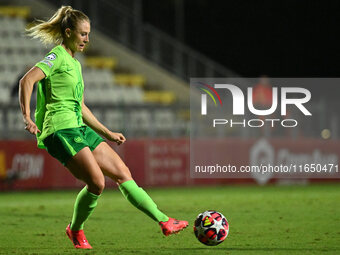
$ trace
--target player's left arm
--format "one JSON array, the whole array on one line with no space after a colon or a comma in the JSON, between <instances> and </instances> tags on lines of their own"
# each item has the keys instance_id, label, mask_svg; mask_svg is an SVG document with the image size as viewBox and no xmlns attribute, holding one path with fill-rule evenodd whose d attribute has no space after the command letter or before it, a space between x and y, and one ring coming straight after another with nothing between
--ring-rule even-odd
<instances>
[{"instance_id":1,"label":"player's left arm","mask_svg":"<svg viewBox=\"0 0 340 255\"><path fill-rule=\"evenodd\" d=\"M82 106L82 114L84 123L93 129L94 131L103 136L107 139L115 142L119 145L125 142L127 140L126 139L123 134L114 132L111 131L100 122L93 114L89 108L85 105L85 104L83 99Z\"/></svg>"}]
</instances>

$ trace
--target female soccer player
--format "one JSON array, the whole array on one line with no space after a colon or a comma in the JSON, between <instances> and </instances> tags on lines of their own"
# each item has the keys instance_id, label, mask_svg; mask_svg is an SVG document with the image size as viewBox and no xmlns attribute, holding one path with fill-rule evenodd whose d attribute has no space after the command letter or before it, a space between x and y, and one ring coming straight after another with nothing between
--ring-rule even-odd
<instances>
[{"instance_id":1,"label":"female soccer player","mask_svg":"<svg viewBox=\"0 0 340 255\"><path fill-rule=\"evenodd\" d=\"M86 249L92 249L85 236L83 229L84 223L92 213L97 204L98 199L104 188L105 183L104 176L108 176L119 185L119 189L127 200L154 220L160 224L163 234L167 236L178 232L188 226L188 221L180 221L170 218L158 209L156 205L146 192L135 183L128 168L117 154L104 140L98 133L108 140L113 141L119 145L127 141L123 134L112 132L99 122L85 104L83 96L84 86L81 71L81 65L75 57L75 52L82 52L89 41L90 25L90 20L85 14L68 6L62 6L48 21L39 23L28 30L28 35L35 38L39 38L43 43L53 43L57 45L46 56L24 75L20 81L19 92L19 99L26 130L37 137L38 147L47 149L48 153L60 161L77 178L84 181L87 185L80 192L76 198L72 220L66 229L66 233L72 242L75 248ZM37 106L35 114L36 122L34 123L30 116L30 102L33 86L38 81L37 100Z\"/></svg>"}]
</instances>

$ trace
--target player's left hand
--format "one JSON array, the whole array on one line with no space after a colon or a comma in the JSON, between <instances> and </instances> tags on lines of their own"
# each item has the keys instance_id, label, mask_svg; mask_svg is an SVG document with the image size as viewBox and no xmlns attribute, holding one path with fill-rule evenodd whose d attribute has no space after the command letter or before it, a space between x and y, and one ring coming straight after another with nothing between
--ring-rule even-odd
<instances>
[{"instance_id":1,"label":"player's left hand","mask_svg":"<svg viewBox=\"0 0 340 255\"><path fill-rule=\"evenodd\" d=\"M123 144L126 140L126 139L123 134L119 133L110 132L107 137L108 140L113 141L117 143L117 145Z\"/></svg>"}]
</instances>

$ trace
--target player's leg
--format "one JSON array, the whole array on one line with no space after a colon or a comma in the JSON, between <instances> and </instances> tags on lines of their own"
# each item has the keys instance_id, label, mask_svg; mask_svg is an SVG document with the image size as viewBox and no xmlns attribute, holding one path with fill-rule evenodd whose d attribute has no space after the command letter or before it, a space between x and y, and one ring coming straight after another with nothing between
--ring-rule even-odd
<instances>
[{"instance_id":1,"label":"player's leg","mask_svg":"<svg viewBox=\"0 0 340 255\"><path fill-rule=\"evenodd\" d=\"M135 183L128 168L116 152L106 143L102 142L93 150L93 154L99 166L105 175L113 179L119 186L120 191L121 191L126 199L136 207L145 213L150 217L161 225L164 234L167 235L178 232L187 226L189 224L185 221L177 221L169 217L159 210L154 202L146 192Z\"/></svg>"},{"instance_id":2,"label":"player's leg","mask_svg":"<svg viewBox=\"0 0 340 255\"><path fill-rule=\"evenodd\" d=\"M67 162L66 166L75 177L83 181L88 185L79 192L74 205L74 210L71 224L67 227L66 232L76 248L82 248L89 249L93 248L89 244L84 234L83 229L85 221L89 218L97 204L97 201L104 188L105 184L104 176L95 159L92 153L88 147L86 147L81 150Z\"/></svg>"},{"instance_id":3,"label":"player's leg","mask_svg":"<svg viewBox=\"0 0 340 255\"><path fill-rule=\"evenodd\" d=\"M57 159L68 168L71 173L77 178L84 181L87 185L78 195L75 203L71 229L74 230L81 230L85 221L90 215L97 204L97 200L104 187L105 183L104 176L94 157L84 136L84 128L73 128L60 130L47 137L44 141L44 145L46 146L48 153Z\"/></svg>"},{"instance_id":4,"label":"player's leg","mask_svg":"<svg viewBox=\"0 0 340 255\"><path fill-rule=\"evenodd\" d=\"M137 185L134 181L128 168L115 151L106 143L102 142L97 146L93 152L93 154L99 165L104 174L114 180L119 186L120 191L123 193L124 197L136 207L144 212L153 219L158 222L161 221L167 221L168 217L158 209L156 205L144 190Z\"/></svg>"},{"instance_id":5,"label":"player's leg","mask_svg":"<svg viewBox=\"0 0 340 255\"><path fill-rule=\"evenodd\" d=\"M104 176L93 155L88 147L82 149L67 162L66 166L73 175L77 178L84 181L88 185L79 192L74 207L74 211L72 219L71 230L79 230L83 229L84 223L86 220L92 213L97 204L97 201L105 186L105 181Z\"/></svg>"}]
</instances>

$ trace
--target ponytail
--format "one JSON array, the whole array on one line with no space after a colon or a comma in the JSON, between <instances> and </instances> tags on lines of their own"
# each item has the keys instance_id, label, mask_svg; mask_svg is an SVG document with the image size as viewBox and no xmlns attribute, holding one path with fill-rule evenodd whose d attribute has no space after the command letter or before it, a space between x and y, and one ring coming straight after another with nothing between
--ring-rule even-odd
<instances>
[{"instance_id":1,"label":"ponytail","mask_svg":"<svg viewBox=\"0 0 340 255\"><path fill-rule=\"evenodd\" d=\"M89 18L82 12L74 9L70 6L63 6L58 9L56 13L47 21L38 20L38 24L37 24L30 28L26 29L27 35L33 38L37 38L46 45L49 44L55 44L57 45L63 42L65 30L66 28L75 29L78 22L84 20L90 22Z\"/></svg>"}]
</instances>

